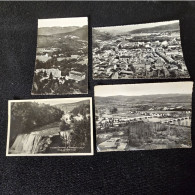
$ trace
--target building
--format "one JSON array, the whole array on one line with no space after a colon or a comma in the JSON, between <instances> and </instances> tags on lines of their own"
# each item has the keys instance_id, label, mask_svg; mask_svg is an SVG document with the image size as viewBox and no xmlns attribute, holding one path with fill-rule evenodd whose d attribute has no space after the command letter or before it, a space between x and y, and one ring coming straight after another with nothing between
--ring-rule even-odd
<instances>
[{"instance_id":1,"label":"building","mask_svg":"<svg viewBox=\"0 0 195 195\"><path fill-rule=\"evenodd\" d=\"M131 57L132 56L127 56L121 55L123 56L119 56L119 60L124 62L128 63Z\"/></svg>"},{"instance_id":2,"label":"building","mask_svg":"<svg viewBox=\"0 0 195 195\"><path fill-rule=\"evenodd\" d=\"M133 75L134 74L133 71L122 70L121 69L120 74Z\"/></svg>"},{"instance_id":3,"label":"building","mask_svg":"<svg viewBox=\"0 0 195 195\"><path fill-rule=\"evenodd\" d=\"M71 58L74 59L78 59L79 57L79 55L71 55Z\"/></svg>"},{"instance_id":4,"label":"building","mask_svg":"<svg viewBox=\"0 0 195 195\"><path fill-rule=\"evenodd\" d=\"M81 81L85 79L85 74L81 72L75 71L70 71L69 74L69 76L67 76L67 79L74 80L78 82L79 81Z\"/></svg>"}]
</instances>

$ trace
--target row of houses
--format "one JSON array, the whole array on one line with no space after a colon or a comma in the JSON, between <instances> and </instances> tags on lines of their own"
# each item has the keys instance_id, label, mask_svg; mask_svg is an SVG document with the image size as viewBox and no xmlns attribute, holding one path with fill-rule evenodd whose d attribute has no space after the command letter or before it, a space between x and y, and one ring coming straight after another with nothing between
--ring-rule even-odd
<instances>
[{"instance_id":1,"label":"row of houses","mask_svg":"<svg viewBox=\"0 0 195 195\"><path fill-rule=\"evenodd\" d=\"M73 70L72 69L69 73L69 75L63 76L62 72L63 73L61 70L55 68L45 69L41 68L43 69L36 69L35 72L36 74L40 72L45 73L46 73L47 76L44 77L49 78L49 77L51 73L53 77L56 78L60 78L64 77L67 80L73 80L77 82L84 80L86 75L85 74L85 73Z\"/></svg>"}]
</instances>

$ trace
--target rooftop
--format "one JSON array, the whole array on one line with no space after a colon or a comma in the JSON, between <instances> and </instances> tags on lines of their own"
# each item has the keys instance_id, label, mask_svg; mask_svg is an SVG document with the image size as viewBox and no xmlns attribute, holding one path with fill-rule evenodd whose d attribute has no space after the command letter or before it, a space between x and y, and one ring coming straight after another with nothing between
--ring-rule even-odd
<instances>
[{"instance_id":1,"label":"rooftop","mask_svg":"<svg viewBox=\"0 0 195 195\"><path fill-rule=\"evenodd\" d=\"M81 76L85 75L84 74L84 73L76 71L70 71L69 73Z\"/></svg>"}]
</instances>

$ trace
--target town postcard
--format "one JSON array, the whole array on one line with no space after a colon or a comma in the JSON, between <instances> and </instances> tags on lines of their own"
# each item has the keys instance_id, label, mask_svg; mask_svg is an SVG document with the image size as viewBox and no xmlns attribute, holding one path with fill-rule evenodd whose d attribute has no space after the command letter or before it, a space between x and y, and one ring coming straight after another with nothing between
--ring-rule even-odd
<instances>
[{"instance_id":1,"label":"town postcard","mask_svg":"<svg viewBox=\"0 0 195 195\"><path fill-rule=\"evenodd\" d=\"M38 22L37 48L36 53L35 67L33 83L32 88L32 95L52 95L75 94L88 94L88 17L79 17L77 18L69 18L47 19L39 19Z\"/></svg>"}]
</instances>

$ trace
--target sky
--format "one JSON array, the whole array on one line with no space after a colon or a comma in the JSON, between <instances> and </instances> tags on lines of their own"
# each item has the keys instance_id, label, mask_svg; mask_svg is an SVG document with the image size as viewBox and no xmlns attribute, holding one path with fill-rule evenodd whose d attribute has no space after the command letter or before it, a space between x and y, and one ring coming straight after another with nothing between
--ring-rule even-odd
<instances>
[{"instance_id":1,"label":"sky","mask_svg":"<svg viewBox=\"0 0 195 195\"><path fill-rule=\"evenodd\" d=\"M132 25L128 25L118 26L102 27L93 28L103 32L112 32L113 34L114 30L116 32L126 32L131 31L136 29L147 28L154 27L162 25L166 25L175 23L177 22L179 26L179 20L174 20L172 21L159 22L151 23L140 24Z\"/></svg>"},{"instance_id":2,"label":"sky","mask_svg":"<svg viewBox=\"0 0 195 195\"><path fill-rule=\"evenodd\" d=\"M148 95L161 94L192 94L193 82L187 82L189 81L185 82L174 82L160 83L156 83L136 84L131 84L111 85L103 85L95 86L95 96L107 97L108 96L119 96L117 95L130 96Z\"/></svg>"},{"instance_id":3,"label":"sky","mask_svg":"<svg viewBox=\"0 0 195 195\"><path fill-rule=\"evenodd\" d=\"M47 19L39 19L38 22L38 28L45 27L52 27L56 26L63 27L76 26L81 27L85 25L88 25L88 18L86 17L77 17L73 18L63 18Z\"/></svg>"}]
</instances>

